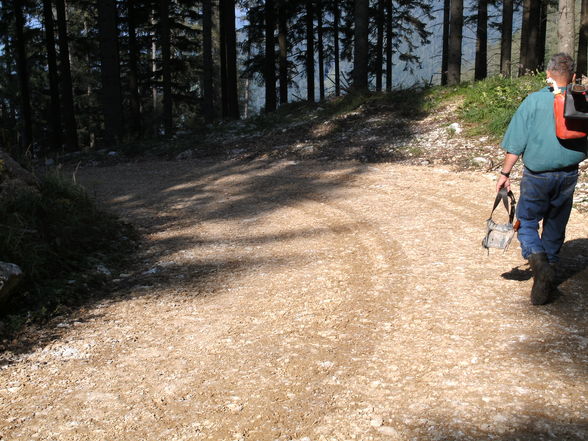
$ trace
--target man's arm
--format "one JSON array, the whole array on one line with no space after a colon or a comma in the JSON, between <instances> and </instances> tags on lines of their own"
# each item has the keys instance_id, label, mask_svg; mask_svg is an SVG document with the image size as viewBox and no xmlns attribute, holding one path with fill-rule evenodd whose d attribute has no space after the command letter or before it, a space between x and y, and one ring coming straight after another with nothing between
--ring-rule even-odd
<instances>
[{"instance_id":1,"label":"man's arm","mask_svg":"<svg viewBox=\"0 0 588 441\"><path fill-rule=\"evenodd\" d=\"M511 189L510 179L509 176L511 171L513 167L517 161L520 156L512 153L507 153L505 157L503 165L500 176L497 183L496 188L497 192L500 191L504 186L509 192Z\"/></svg>"}]
</instances>

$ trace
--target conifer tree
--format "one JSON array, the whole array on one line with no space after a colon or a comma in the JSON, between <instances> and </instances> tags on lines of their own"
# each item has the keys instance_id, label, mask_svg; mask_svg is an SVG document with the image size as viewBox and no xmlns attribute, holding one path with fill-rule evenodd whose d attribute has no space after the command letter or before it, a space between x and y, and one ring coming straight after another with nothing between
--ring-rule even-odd
<instances>
[{"instance_id":1,"label":"conifer tree","mask_svg":"<svg viewBox=\"0 0 588 441\"><path fill-rule=\"evenodd\" d=\"M50 141L49 146L52 150L57 151L61 148L62 138L61 119L61 115L59 93L59 82L57 68L57 58L55 46L54 23L51 0L43 0L43 13L45 33L45 42L47 50L47 60L49 81L50 99L51 98L49 116L51 131Z\"/></svg>"},{"instance_id":2,"label":"conifer tree","mask_svg":"<svg viewBox=\"0 0 588 441\"><path fill-rule=\"evenodd\" d=\"M57 14L59 55L59 68L61 87L61 93L62 113L65 130L65 140L66 150L70 151L74 151L78 149L78 139L73 94L73 85L71 73L69 44L69 40L67 27L68 27L64 0L56 0L55 3Z\"/></svg>"},{"instance_id":3,"label":"conifer tree","mask_svg":"<svg viewBox=\"0 0 588 441\"><path fill-rule=\"evenodd\" d=\"M32 115L30 97L29 70L28 67L25 34L25 21L22 0L13 0L13 4L15 21L15 51L17 55L16 60L18 81L19 83L20 107L22 128L21 135L21 147L24 151L29 148L32 142Z\"/></svg>"},{"instance_id":4,"label":"conifer tree","mask_svg":"<svg viewBox=\"0 0 588 441\"><path fill-rule=\"evenodd\" d=\"M368 91L368 73L369 33L369 0L355 0L354 19L354 48L353 89L357 92L363 93Z\"/></svg>"},{"instance_id":5,"label":"conifer tree","mask_svg":"<svg viewBox=\"0 0 588 441\"><path fill-rule=\"evenodd\" d=\"M122 140L123 130L122 94L120 80L117 17L116 5L113 0L101 0L98 4L98 20L100 43L101 73L102 75L102 104L105 126L105 137L107 142L116 144Z\"/></svg>"},{"instance_id":6,"label":"conifer tree","mask_svg":"<svg viewBox=\"0 0 588 441\"><path fill-rule=\"evenodd\" d=\"M512 35L513 13L513 0L503 0L502 12L501 35L501 47L500 70L501 74L506 77L511 77L512 47Z\"/></svg>"},{"instance_id":7,"label":"conifer tree","mask_svg":"<svg viewBox=\"0 0 588 441\"><path fill-rule=\"evenodd\" d=\"M588 49L588 0L581 0L581 13L580 22L579 39L577 57L577 75L588 75L588 57L587 53Z\"/></svg>"},{"instance_id":8,"label":"conifer tree","mask_svg":"<svg viewBox=\"0 0 588 441\"><path fill-rule=\"evenodd\" d=\"M459 84L461 80L462 44L463 34L463 0L451 0L449 36L448 55L447 84L452 85Z\"/></svg>"}]
</instances>

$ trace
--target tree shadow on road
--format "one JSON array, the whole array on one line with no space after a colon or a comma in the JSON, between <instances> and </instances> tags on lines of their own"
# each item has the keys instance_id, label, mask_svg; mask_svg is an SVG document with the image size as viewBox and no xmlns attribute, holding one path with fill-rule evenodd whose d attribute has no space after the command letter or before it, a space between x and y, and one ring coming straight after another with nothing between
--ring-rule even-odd
<instances>
[{"instance_id":1,"label":"tree shadow on road","mask_svg":"<svg viewBox=\"0 0 588 441\"><path fill-rule=\"evenodd\" d=\"M277 256L256 253L255 249L270 244L286 244L300 238L320 241L322 236L343 229L358 228L341 221L335 225L315 224L287 225L285 229L273 228L266 232L254 228L264 217L306 201L332 201L338 199L337 190L367 170L363 164L317 163L315 170L294 161L257 161L247 162L240 161L176 162L155 162L151 164L128 164L123 167L95 168L79 178L90 194L96 196L101 203L136 225L142 237L134 262L126 271L131 277L120 277L117 272L107 285L79 303L65 307L51 320L28 328L14 344L7 344L5 348L14 355L0 363L11 363L20 354L25 354L61 338L69 331L63 324L85 321L93 306L104 301L125 301L132 297L153 295L155 288L164 288L168 293L178 289L191 296L218 291L222 279L231 280L263 266L267 268L293 266L307 261L308 255L284 252ZM230 228L223 228L212 234L201 228L203 224L230 224ZM189 256L185 259L177 259L184 253ZM182 289L187 284L193 289Z\"/></svg>"},{"instance_id":2,"label":"tree shadow on road","mask_svg":"<svg viewBox=\"0 0 588 441\"><path fill-rule=\"evenodd\" d=\"M408 428L413 437L409 439L430 440L464 441L479 440L508 441L585 441L588 434L588 422L584 417L560 419L546 415L544 409L537 409L526 409L521 412L504 412L499 409L490 414L490 423L476 424L469 420L470 416L446 415L437 410L428 415L426 426ZM398 421L396 427L402 428L403 421ZM396 422L393 415L391 419L392 425ZM395 430L400 433L404 430ZM492 423L493 419L497 423Z\"/></svg>"}]
</instances>

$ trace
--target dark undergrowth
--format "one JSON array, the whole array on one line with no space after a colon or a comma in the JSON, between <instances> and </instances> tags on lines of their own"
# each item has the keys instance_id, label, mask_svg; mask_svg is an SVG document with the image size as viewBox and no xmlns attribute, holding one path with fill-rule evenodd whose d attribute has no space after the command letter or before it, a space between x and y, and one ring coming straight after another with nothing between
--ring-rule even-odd
<instances>
[{"instance_id":1,"label":"dark undergrowth","mask_svg":"<svg viewBox=\"0 0 588 441\"><path fill-rule=\"evenodd\" d=\"M0 307L0 335L7 336L14 335L25 323L40 322L89 301L101 288L106 279L107 269L113 270L122 266L136 242L136 235L131 226L123 223L112 215L99 210L83 188L56 172L42 178L38 188L23 187L0 200L0 255L3 261L14 263L21 267L25 275L17 290Z\"/></svg>"}]
</instances>

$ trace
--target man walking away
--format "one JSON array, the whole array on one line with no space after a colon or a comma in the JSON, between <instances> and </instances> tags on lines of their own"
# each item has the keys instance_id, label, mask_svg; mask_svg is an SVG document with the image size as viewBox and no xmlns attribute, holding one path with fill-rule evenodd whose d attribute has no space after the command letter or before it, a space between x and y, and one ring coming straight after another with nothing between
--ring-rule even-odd
<instances>
[{"instance_id":1,"label":"man walking away","mask_svg":"<svg viewBox=\"0 0 588 441\"><path fill-rule=\"evenodd\" d=\"M509 175L519 156L523 157L524 169L520 187L520 195L516 212L520 225L517 236L521 244L523 257L529 260L534 279L531 295L531 304L540 305L550 302L555 289L555 275L554 266L559 260L558 255L565 238L565 230L571 212L574 191L578 177L578 164L587 158L587 142L585 138L574 140L561 140L556 137L554 113L554 97L552 88L546 87L540 91L530 94L521 104L512 118L501 145L506 153L500 177L496 185L497 191L505 187L509 190L511 185ZM547 76L556 82L558 87L564 89L572 80L575 67L573 59L565 53L558 53L552 57L547 66ZM542 234L538 233L540 221L543 221Z\"/></svg>"}]
</instances>

